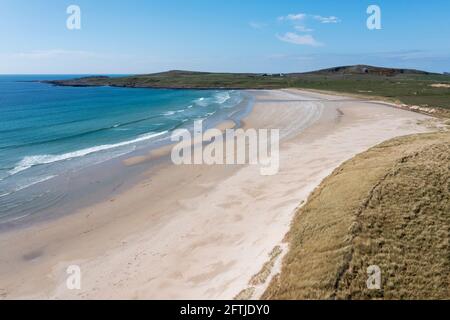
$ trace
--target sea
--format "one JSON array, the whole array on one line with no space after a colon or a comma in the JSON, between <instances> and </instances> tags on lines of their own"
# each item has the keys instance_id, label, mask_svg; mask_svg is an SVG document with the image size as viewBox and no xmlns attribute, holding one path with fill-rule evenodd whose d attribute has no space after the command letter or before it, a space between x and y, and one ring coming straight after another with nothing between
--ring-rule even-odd
<instances>
[{"instance_id":1,"label":"sea","mask_svg":"<svg viewBox=\"0 0 450 320\"><path fill-rule=\"evenodd\" d=\"M37 217L50 211L55 215L61 214L68 200L82 202L83 192L87 187L83 183L93 185L92 175L100 171L101 165L122 158L145 152L170 142L170 135L174 130L182 128L191 129L195 120L203 120L206 127L211 127L227 119L238 121L248 112L250 98L244 92L228 90L183 90L104 87L59 87L40 81L75 78L81 75L0 75L0 227L15 224L30 217ZM114 180L114 175L121 169L117 166L99 175L104 179ZM105 195L110 192L106 187Z\"/></svg>"}]
</instances>

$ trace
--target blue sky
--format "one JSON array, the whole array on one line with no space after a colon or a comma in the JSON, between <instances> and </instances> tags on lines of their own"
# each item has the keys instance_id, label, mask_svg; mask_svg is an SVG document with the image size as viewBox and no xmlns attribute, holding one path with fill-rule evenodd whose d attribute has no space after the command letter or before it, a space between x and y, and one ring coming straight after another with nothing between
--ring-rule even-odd
<instances>
[{"instance_id":1,"label":"blue sky","mask_svg":"<svg viewBox=\"0 0 450 320\"><path fill-rule=\"evenodd\" d=\"M57 74L67 73L112 74L148 73L174 69L237 72L297 72L348 64L367 64L424 69L437 72L450 71L450 0L380 0L376 1L356 0L277 0L110 0L0 0L0 73ZM382 30L370 30L366 27L367 7L375 3L381 8ZM73 4L81 8L81 30L67 30L67 7Z\"/></svg>"}]
</instances>

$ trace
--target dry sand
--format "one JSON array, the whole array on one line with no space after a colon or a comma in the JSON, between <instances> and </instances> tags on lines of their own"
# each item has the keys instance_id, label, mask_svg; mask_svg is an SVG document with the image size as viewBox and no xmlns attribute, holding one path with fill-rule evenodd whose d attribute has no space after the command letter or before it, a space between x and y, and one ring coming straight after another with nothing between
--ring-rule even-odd
<instances>
[{"instance_id":1,"label":"dry sand","mask_svg":"<svg viewBox=\"0 0 450 320\"><path fill-rule=\"evenodd\" d=\"M247 287L250 279L260 271L274 247L281 244L296 209L322 180L344 161L376 144L396 136L428 131L417 122L429 118L423 115L350 98L293 90L251 92L256 96L254 109L244 122L246 128L280 128L282 140L280 152L281 165L279 174L272 176L261 176L257 166L176 166L169 164L159 165L146 174L141 183L114 198L53 221L0 235L0 298L96 299L101 298L136 299L231 299ZM82 272L82 290L69 291L66 287L66 270L69 265L80 265ZM149 161L149 158L129 160L128 165ZM256 290L255 297L263 291L263 285Z\"/></svg>"}]
</instances>

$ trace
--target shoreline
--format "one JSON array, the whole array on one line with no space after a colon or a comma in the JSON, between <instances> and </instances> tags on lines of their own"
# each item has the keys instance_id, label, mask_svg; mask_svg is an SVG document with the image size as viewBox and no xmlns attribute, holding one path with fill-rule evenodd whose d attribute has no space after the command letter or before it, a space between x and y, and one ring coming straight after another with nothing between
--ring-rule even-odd
<instances>
[{"instance_id":1,"label":"shoreline","mask_svg":"<svg viewBox=\"0 0 450 320\"><path fill-rule=\"evenodd\" d=\"M76 87L80 88L101 87L121 88L136 89L140 89L171 90L193 90L206 91L210 90L225 91L235 90L236 91L256 91L277 90L270 87L255 88L241 87L213 87L215 86L207 87L180 87L160 86L162 87L154 86L139 86L113 85L107 84L109 85L96 85L94 84L90 85L84 84L86 85L74 84L63 84L55 83L55 81L49 81L43 80L45 81L34 81L37 82L48 84L58 87Z\"/></svg>"},{"instance_id":2,"label":"shoreline","mask_svg":"<svg viewBox=\"0 0 450 320\"><path fill-rule=\"evenodd\" d=\"M16 298L89 299L106 298L129 299L231 299L244 289L252 276L258 273L274 247L282 242L296 209L320 183L327 176L344 161L376 144L396 136L428 131L416 122L430 117L415 113L359 101L352 102L334 95L316 94L294 89L268 91L249 91L255 98L254 108L242 123L244 128L282 128L281 156L282 166L279 174L273 177L261 177L253 166L178 167L162 165L144 174L141 182L112 198L45 224L6 234L0 234L0 244L5 250L0 255L0 298ZM68 291L65 287L65 267L78 263L83 270L83 286L81 291Z\"/></svg>"},{"instance_id":3,"label":"shoreline","mask_svg":"<svg viewBox=\"0 0 450 320\"><path fill-rule=\"evenodd\" d=\"M142 182L148 171L168 163L162 150L171 149L170 131L161 138L157 137L153 140L140 144L135 144L135 150L96 163L94 158L90 164L77 171L75 175L68 171L63 173L53 175L51 179L44 180L19 190L23 193L34 194L45 194L45 200L38 203L32 208L19 216L0 216L0 233L31 227L36 224L45 223L66 216L102 201L107 201L111 196L124 191ZM253 98L245 90L240 93L242 97L241 101L228 110L222 110L204 121L205 129L220 128L230 122L240 125L241 120L251 112L253 105ZM153 162L145 161L140 167L139 163L135 163L131 166L125 163L131 158L145 158ZM188 125L182 128L192 131L192 126ZM157 154L157 157L149 157L150 154ZM83 156L75 159L83 160ZM57 202L53 204L54 198ZM50 206L45 205L52 202ZM40 209L41 205L45 209ZM19 210L23 208L18 206Z\"/></svg>"}]
</instances>

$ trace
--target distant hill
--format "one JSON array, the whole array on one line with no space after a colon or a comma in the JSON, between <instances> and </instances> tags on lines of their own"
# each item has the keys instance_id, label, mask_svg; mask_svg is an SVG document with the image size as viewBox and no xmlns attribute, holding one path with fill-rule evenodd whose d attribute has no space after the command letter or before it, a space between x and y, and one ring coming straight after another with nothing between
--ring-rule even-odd
<instances>
[{"instance_id":1,"label":"distant hill","mask_svg":"<svg viewBox=\"0 0 450 320\"><path fill-rule=\"evenodd\" d=\"M303 73L274 74L270 73L219 73L176 70L151 74L145 74L122 77L110 77L98 76L67 80L46 81L44 82L60 86L107 86L137 88L197 89L226 89L231 90L296 88L322 90L356 94L364 94L365 96L382 97L388 100L413 105L450 108L450 90L446 87L450 83L450 79L447 75L431 73L419 70L387 68L364 65L354 65L352 66L344 66Z\"/></svg>"},{"instance_id":2,"label":"distant hill","mask_svg":"<svg viewBox=\"0 0 450 320\"><path fill-rule=\"evenodd\" d=\"M203 72L179 70L175 70L145 75L141 75L142 77L159 75L162 76L190 76L197 75L220 74L228 74L256 76L258 75L269 76L290 76L313 75L372 75L385 76L408 75L430 75L437 74L414 69L407 69L393 68L379 67L367 65L352 65L350 66L342 66L307 72L295 73L263 73L265 74L257 73L219 73Z\"/></svg>"},{"instance_id":3,"label":"distant hill","mask_svg":"<svg viewBox=\"0 0 450 320\"><path fill-rule=\"evenodd\" d=\"M351 66L343 66L325 69L320 70L311 72L308 74L326 74L330 75L334 74L349 75L356 75L354 74L362 75L366 74L370 75L387 76L393 76L405 74L406 75L427 75L434 74L424 71L417 70L411 69L402 69L390 68L378 67L366 65L355 65Z\"/></svg>"},{"instance_id":4,"label":"distant hill","mask_svg":"<svg viewBox=\"0 0 450 320\"><path fill-rule=\"evenodd\" d=\"M363 76L365 75L383 77L392 77L402 75L439 75L424 71L409 69L401 69L378 67L366 65L354 65L352 66L343 66L302 73L224 73L203 72L180 70L173 70L150 74L144 74L114 78L103 76L92 76L74 79L65 80L43 81L52 84L64 86L94 86L105 85L135 87L146 87L191 88L229 88L246 89L253 88L257 89L262 88L272 89L271 79L283 78L308 79L312 76L324 76L328 77L339 76ZM281 80L281 86L285 86ZM199 85L201 82L203 86Z\"/></svg>"}]
</instances>

